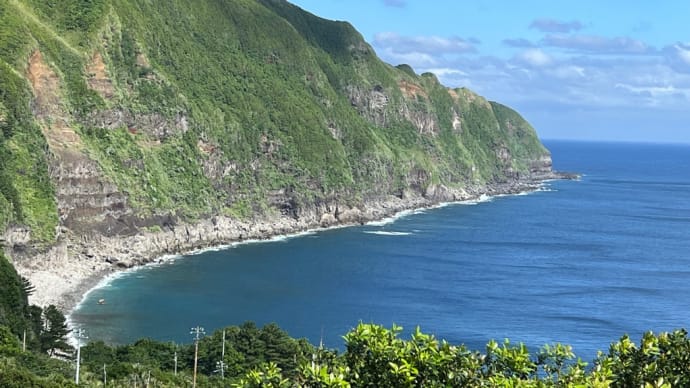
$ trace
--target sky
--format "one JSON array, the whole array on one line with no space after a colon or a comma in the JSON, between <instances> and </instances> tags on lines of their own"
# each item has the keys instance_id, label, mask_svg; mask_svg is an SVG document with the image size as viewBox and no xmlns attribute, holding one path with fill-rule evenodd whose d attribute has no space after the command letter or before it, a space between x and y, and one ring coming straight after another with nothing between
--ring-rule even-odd
<instances>
[{"instance_id":1,"label":"sky","mask_svg":"<svg viewBox=\"0 0 690 388\"><path fill-rule=\"evenodd\" d=\"M444 85L451 87L467 87L488 98L513 107L532 123L542 139L559 139L690 143L690 0L580 0L576 1L532 0L289 0L294 4L323 18L349 21L374 48L380 58L393 65L404 63L411 65L418 74L429 71L435 73Z\"/></svg>"}]
</instances>

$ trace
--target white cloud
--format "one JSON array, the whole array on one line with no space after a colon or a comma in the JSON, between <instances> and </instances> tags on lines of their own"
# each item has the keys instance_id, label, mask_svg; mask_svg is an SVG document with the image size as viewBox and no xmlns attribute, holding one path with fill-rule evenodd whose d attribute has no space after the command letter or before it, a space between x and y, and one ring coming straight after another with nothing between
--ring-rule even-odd
<instances>
[{"instance_id":1,"label":"white cloud","mask_svg":"<svg viewBox=\"0 0 690 388\"><path fill-rule=\"evenodd\" d=\"M541 43L545 46L555 47L592 54L653 54L657 51L645 43L641 41L627 37L616 37L612 38L593 35L573 35L556 34L545 36Z\"/></svg>"},{"instance_id":2,"label":"white cloud","mask_svg":"<svg viewBox=\"0 0 690 388\"><path fill-rule=\"evenodd\" d=\"M690 43L677 43L666 47L662 50L667 63L674 69L677 71L685 73L690 73Z\"/></svg>"},{"instance_id":3,"label":"white cloud","mask_svg":"<svg viewBox=\"0 0 690 388\"><path fill-rule=\"evenodd\" d=\"M414 52L430 54L438 56L449 54L459 54L476 52L476 49L472 41L463 39L458 37L450 37L450 38L435 36L403 36L393 32L383 32L375 35L373 43L377 47L385 48L398 54Z\"/></svg>"},{"instance_id":4,"label":"white cloud","mask_svg":"<svg viewBox=\"0 0 690 388\"><path fill-rule=\"evenodd\" d=\"M552 19L545 18L543 19L537 19L532 22L529 27L544 32L552 32L565 33L579 30L583 28L583 24L578 21L563 22Z\"/></svg>"},{"instance_id":5,"label":"white cloud","mask_svg":"<svg viewBox=\"0 0 690 388\"><path fill-rule=\"evenodd\" d=\"M440 77L453 75L451 76L459 76L466 77L468 74L465 72L458 69L450 68L428 68L430 69L426 69L426 71L431 72L435 74Z\"/></svg>"},{"instance_id":6,"label":"white cloud","mask_svg":"<svg viewBox=\"0 0 690 388\"><path fill-rule=\"evenodd\" d=\"M678 44L677 44L673 46L676 50L677 55L679 59L685 63L685 64L690 65L690 47L686 46L682 46Z\"/></svg>"},{"instance_id":7,"label":"white cloud","mask_svg":"<svg viewBox=\"0 0 690 388\"><path fill-rule=\"evenodd\" d=\"M620 83L622 84L616 84L615 87L623 89L639 94L648 95L653 97L676 96L681 96L681 95L686 97L690 96L690 89L683 89L677 88L672 85L663 85L641 86L636 86Z\"/></svg>"},{"instance_id":8,"label":"white cloud","mask_svg":"<svg viewBox=\"0 0 690 388\"><path fill-rule=\"evenodd\" d=\"M518 54L517 59L522 62L530 66L541 67L546 66L552 63L552 58L541 50L536 48L525 50Z\"/></svg>"},{"instance_id":9,"label":"white cloud","mask_svg":"<svg viewBox=\"0 0 690 388\"><path fill-rule=\"evenodd\" d=\"M506 46L520 48L535 47L535 44L526 39L522 38L516 38L514 39L505 39L501 42Z\"/></svg>"},{"instance_id":10,"label":"white cloud","mask_svg":"<svg viewBox=\"0 0 690 388\"><path fill-rule=\"evenodd\" d=\"M407 64L416 69L419 68L425 68L438 66L439 62L436 57L427 53L415 52L411 52L401 53L393 51L391 48L384 48L382 52L377 53L386 61L396 65L399 64Z\"/></svg>"},{"instance_id":11,"label":"white cloud","mask_svg":"<svg viewBox=\"0 0 690 388\"><path fill-rule=\"evenodd\" d=\"M550 74L557 78L566 80L571 79L580 79L586 77L585 69L583 67L574 65L567 65L563 66L559 66L551 70Z\"/></svg>"}]
</instances>

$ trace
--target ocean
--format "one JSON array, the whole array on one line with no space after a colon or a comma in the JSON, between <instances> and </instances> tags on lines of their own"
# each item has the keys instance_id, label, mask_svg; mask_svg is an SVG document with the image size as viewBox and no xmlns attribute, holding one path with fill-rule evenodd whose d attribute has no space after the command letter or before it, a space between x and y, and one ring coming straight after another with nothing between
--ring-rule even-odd
<instances>
[{"instance_id":1,"label":"ocean","mask_svg":"<svg viewBox=\"0 0 690 388\"><path fill-rule=\"evenodd\" d=\"M609 344L627 333L636 340L646 331L666 331L690 325L690 145L671 145L550 141L545 143L552 152L555 169L584 174L579 181L547 181L540 190L525 195L503 196L408 213L404 216L369 225L328 230L262 242L233 245L122 273L91 291L69 317L73 325L85 328L90 339L124 344L142 337L186 343L191 342L190 327L201 325L208 331L250 320L260 325L274 321L294 337L305 337L317 345L322 338L326 347L344 348L342 336L360 321L403 326L405 338L416 326L450 342L482 351L490 339L522 342L534 349L555 342L571 344L577 355L590 362L598 350L607 351Z\"/></svg>"}]
</instances>

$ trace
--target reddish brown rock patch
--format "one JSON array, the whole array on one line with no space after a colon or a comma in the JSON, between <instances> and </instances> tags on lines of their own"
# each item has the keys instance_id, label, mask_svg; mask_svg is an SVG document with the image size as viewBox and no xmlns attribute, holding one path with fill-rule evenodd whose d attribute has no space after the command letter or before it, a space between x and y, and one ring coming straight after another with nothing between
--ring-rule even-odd
<instances>
[{"instance_id":1,"label":"reddish brown rock patch","mask_svg":"<svg viewBox=\"0 0 690 388\"><path fill-rule=\"evenodd\" d=\"M420 86L403 80L398 83L400 90L403 94L405 96L409 98L414 98L418 96L426 98L429 96L424 89Z\"/></svg>"},{"instance_id":2,"label":"reddish brown rock patch","mask_svg":"<svg viewBox=\"0 0 690 388\"><path fill-rule=\"evenodd\" d=\"M59 77L45 61L41 52L37 50L30 55L27 70L27 75L32 87L34 98L32 102L32 112L39 122L50 147L54 150L81 145L81 140L78 134L68 126L68 115L61 101L61 90Z\"/></svg>"},{"instance_id":3,"label":"reddish brown rock patch","mask_svg":"<svg viewBox=\"0 0 690 388\"><path fill-rule=\"evenodd\" d=\"M97 50L93 55L89 64L86 70L87 70L88 79L87 80L89 87L98 93L105 99L112 99L115 93L114 87L112 81L107 75L106 66L100 53Z\"/></svg>"}]
</instances>

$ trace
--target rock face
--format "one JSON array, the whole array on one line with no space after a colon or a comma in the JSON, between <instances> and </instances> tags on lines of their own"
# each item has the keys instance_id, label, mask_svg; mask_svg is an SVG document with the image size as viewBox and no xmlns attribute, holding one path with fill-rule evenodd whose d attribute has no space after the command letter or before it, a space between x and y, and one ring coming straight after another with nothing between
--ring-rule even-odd
<instances>
[{"instance_id":1,"label":"rock face","mask_svg":"<svg viewBox=\"0 0 690 388\"><path fill-rule=\"evenodd\" d=\"M127 204L125 196L118 190L117 186L103 177L98 165L81 153L69 150L62 150L53 162L51 176L56 183L58 204L58 212L62 226L76 233L85 235L95 233L99 233L107 236L132 234L136 230L124 222L126 216L131 215L132 211Z\"/></svg>"},{"instance_id":2,"label":"rock face","mask_svg":"<svg viewBox=\"0 0 690 388\"><path fill-rule=\"evenodd\" d=\"M89 87L96 92L103 98L107 100L112 100L115 94L115 89L111 78L108 76L106 66L100 52L96 51L93 55L87 69L87 82Z\"/></svg>"},{"instance_id":3,"label":"rock face","mask_svg":"<svg viewBox=\"0 0 690 388\"><path fill-rule=\"evenodd\" d=\"M9 3L10 13L0 13L0 23L12 26L0 41L0 229L5 248L20 268L41 269L41 261L93 263L91 272L143 263L158 255L249 238L258 238L310 228L366 222L405 209L470 198L485 194L531 189L535 180L553 177L550 155L539 141L533 128L513 110L485 99L466 89L447 89L431 74L418 75L408 66L393 67L380 61L366 42L348 23L323 20L281 0L203 0L203 8L187 2L121 0L116 4L105 0L84 3L81 14L58 18L73 11L63 2ZM14 12L30 12L40 23L9 17Z\"/></svg>"},{"instance_id":4,"label":"rock face","mask_svg":"<svg viewBox=\"0 0 690 388\"><path fill-rule=\"evenodd\" d=\"M157 140L162 140L175 135L184 134L189 128L188 119L186 115L182 113L178 113L174 117L168 118L156 113L152 113L138 114L123 110L105 110L95 112L85 120L85 124L97 128L104 128L110 130L125 128L132 133L144 133Z\"/></svg>"},{"instance_id":5,"label":"rock face","mask_svg":"<svg viewBox=\"0 0 690 388\"><path fill-rule=\"evenodd\" d=\"M432 135L441 131L437 116L431 110L429 106L429 97L422 87L408 81L400 81L399 90L402 95L397 95L392 104L393 98L386 93L392 94L379 85L367 90L353 86L348 86L347 91L350 102L363 117L378 126L385 127L393 125L401 119L410 123L416 128L419 134ZM456 119L459 119L456 112Z\"/></svg>"},{"instance_id":6,"label":"rock face","mask_svg":"<svg viewBox=\"0 0 690 388\"><path fill-rule=\"evenodd\" d=\"M85 147L78 133L73 129L74 123L61 97L62 82L55 72L45 61L41 52L37 49L30 56L26 75L33 89L32 110L47 141L50 154L49 174L56 187L57 209L61 226L65 227L79 234L101 233L108 235L133 233L134 231L118 221L131 212L126 203L126 199L114 184L101 173L98 163L85 154ZM91 83L103 93L112 95L112 85L103 73L101 56L93 57L98 63L93 70L99 79Z\"/></svg>"}]
</instances>

